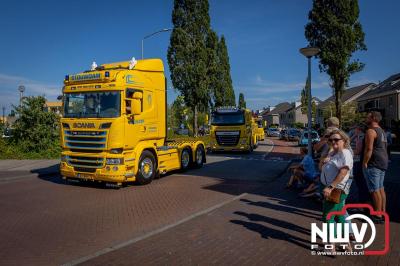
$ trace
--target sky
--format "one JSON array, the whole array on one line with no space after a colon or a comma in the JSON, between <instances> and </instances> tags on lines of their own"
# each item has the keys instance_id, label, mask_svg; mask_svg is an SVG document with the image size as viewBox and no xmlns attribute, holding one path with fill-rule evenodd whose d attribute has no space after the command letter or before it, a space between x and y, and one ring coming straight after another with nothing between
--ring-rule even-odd
<instances>
[{"instance_id":1,"label":"sky","mask_svg":"<svg viewBox=\"0 0 400 266\"><path fill-rule=\"evenodd\" d=\"M143 37L160 29L172 27L171 16L173 1L162 0L132 1L115 0L111 1L78 1L74 0L66 1L41 0L35 1L19 0L21 1L2 1L0 12L0 107L5 106L7 114L12 107L18 103L18 85L26 86L26 95L45 95L48 100L55 100L61 93L64 76L89 69L94 60L98 64L128 60L133 57L141 58L141 41ZM307 60L298 52L300 48L308 45L304 35L304 27L307 22L308 13L312 6L312 0L247 0L210 0L211 27L220 35L225 36L230 58L231 72L236 97L240 92L244 93L248 107L254 110L286 101L292 102L298 100L306 79L307 71ZM357 52L354 56L366 64L365 69L351 77L349 86L382 81L391 75L400 72L400 42L398 10L400 9L400 0L361 0L360 5L360 19L366 36L365 40L368 50L364 52ZM144 58L160 58L164 61L168 80L169 72L166 57L169 40L169 31L144 40ZM312 60L312 94L323 100L332 94L328 74L318 72L318 60ZM178 94L169 81L168 90L168 101L172 102Z\"/></svg>"}]
</instances>

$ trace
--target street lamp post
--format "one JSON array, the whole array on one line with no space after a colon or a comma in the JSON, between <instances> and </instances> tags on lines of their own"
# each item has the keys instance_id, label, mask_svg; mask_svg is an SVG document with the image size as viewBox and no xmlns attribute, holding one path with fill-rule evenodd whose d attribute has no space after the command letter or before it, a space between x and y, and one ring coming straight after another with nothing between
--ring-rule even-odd
<instances>
[{"instance_id":1,"label":"street lamp post","mask_svg":"<svg viewBox=\"0 0 400 266\"><path fill-rule=\"evenodd\" d=\"M307 116L308 122L308 155L312 157L312 138L311 134L312 128L312 104L311 83L311 57L317 55L320 51L320 49L316 47L306 47L300 49L300 53L307 57L308 61L308 71L307 86L308 106L308 112Z\"/></svg>"},{"instance_id":2,"label":"street lamp post","mask_svg":"<svg viewBox=\"0 0 400 266\"><path fill-rule=\"evenodd\" d=\"M148 35L144 36L141 42L141 51L142 59L144 59L144 40L153 36L159 33L170 31L172 31L172 29L170 28L166 28L162 29L158 31L152 33Z\"/></svg>"},{"instance_id":3,"label":"street lamp post","mask_svg":"<svg viewBox=\"0 0 400 266\"><path fill-rule=\"evenodd\" d=\"M18 91L20 92L20 107L22 106L23 94L25 90L25 86L21 85L18 87Z\"/></svg>"},{"instance_id":4,"label":"street lamp post","mask_svg":"<svg viewBox=\"0 0 400 266\"><path fill-rule=\"evenodd\" d=\"M2 118L2 122L5 126L6 121L5 120L5 112L6 108L4 105L2 108L2 114L3 120Z\"/></svg>"}]
</instances>

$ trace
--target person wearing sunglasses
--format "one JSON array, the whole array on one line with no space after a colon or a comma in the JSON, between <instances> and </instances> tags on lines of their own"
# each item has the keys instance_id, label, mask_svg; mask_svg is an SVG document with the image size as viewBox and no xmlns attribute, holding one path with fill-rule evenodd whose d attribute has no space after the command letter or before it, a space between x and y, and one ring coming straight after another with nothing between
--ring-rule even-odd
<instances>
[{"instance_id":1,"label":"person wearing sunglasses","mask_svg":"<svg viewBox=\"0 0 400 266\"><path fill-rule=\"evenodd\" d=\"M328 155L322 163L321 176L321 182L325 187L323 190L324 201L323 199L323 221L329 223L335 223L335 218L339 224L345 225L345 215L332 216L328 221L326 216L333 211L341 211L345 204L345 201L349 193L351 182L349 182L350 176L353 166L353 156L350 145L350 140L346 133L340 130L333 130L328 138L328 142L330 146L330 151ZM346 248L347 251L351 251L351 245L349 244Z\"/></svg>"}]
</instances>

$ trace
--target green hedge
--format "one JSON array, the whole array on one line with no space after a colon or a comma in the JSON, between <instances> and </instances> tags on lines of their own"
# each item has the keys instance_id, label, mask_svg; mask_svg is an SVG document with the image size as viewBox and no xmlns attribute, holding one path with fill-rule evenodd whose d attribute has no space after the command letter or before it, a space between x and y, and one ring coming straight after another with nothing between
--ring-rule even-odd
<instances>
[{"instance_id":1,"label":"green hedge","mask_svg":"<svg viewBox=\"0 0 400 266\"><path fill-rule=\"evenodd\" d=\"M55 159L60 158L61 149L59 142L56 141L46 149L39 151L26 151L26 147L23 142L16 144L6 139L0 139L0 159Z\"/></svg>"}]
</instances>

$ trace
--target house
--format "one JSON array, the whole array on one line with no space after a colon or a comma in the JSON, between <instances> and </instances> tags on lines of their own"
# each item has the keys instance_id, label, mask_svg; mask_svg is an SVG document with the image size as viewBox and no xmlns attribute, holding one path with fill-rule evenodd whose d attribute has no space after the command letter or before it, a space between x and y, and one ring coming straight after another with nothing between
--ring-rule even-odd
<instances>
[{"instance_id":1,"label":"house","mask_svg":"<svg viewBox=\"0 0 400 266\"><path fill-rule=\"evenodd\" d=\"M307 111L303 113L303 107L300 101L295 101L297 102L292 103L292 107L284 113L280 114L280 119L282 128L283 127L291 127L295 125L296 124L300 125L300 123L303 127L307 127L308 121ZM313 97L312 99L313 105L318 106L321 102L319 98Z\"/></svg>"},{"instance_id":2,"label":"house","mask_svg":"<svg viewBox=\"0 0 400 266\"><path fill-rule=\"evenodd\" d=\"M17 118L16 116L12 116L8 115L10 116L3 116L5 117L1 116L0 119L0 123L4 123L7 126L12 126L15 122Z\"/></svg>"},{"instance_id":3,"label":"house","mask_svg":"<svg viewBox=\"0 0 400 266\"><path fill-rule=\"evenodd\" d=\"M281 125L280 120L280 114L285 112L292 107L290 103L286 102L282 102L284 103L280 103L274 107L270 107L265 110L260 114L265 121L266 121L268 126L273 125Z\"/></svg>"},{"instance_id":4,"label":"house","mask_svg":"<svg viewBox=\"0 0 400 266\"><path fill-rule=\"evenodd\" d=\"M383 119L382 124L390 128L395 127L395 125L400 119L400 106L399 108L400 100L400 73L391 76L387 79L382 82L373 89L366 93L361 97L357 99L357 107L359 112L380 111L382 115Z\"/></svg>"},{"instance_id":5,"label":"house","mask_svg":"<svg viewBox=\"0 0 400 266\"><path fill-rule=\"evenodd\" d=\"M373 83L368 83L362 85L346 89L343 94L341 99L342 101L342 105L348 104L352 102L356 103L357 99L358 99L370 91L377 85ZM316 122L320 127L324 127L324 121L329 117L334 116L335 112L334 107L335 102L335 98L336 97L332 96L327 99L319 104L317 108Z\"/></svg>"},{"instance_id":6,"label":"house","mask_svg":"<svg viewBox=\"0 0 400 266\"><path fill-rule=\"evenodd\" d=\"M307 118L307 114L303 114L301 108L302 110L302 107L301 102L297 101L293 103L292 104L291 108L286 111L285 113L281 113L280 116L281 127L292 127L292 126L297 123L301 123L304 127L306 125L308 120Z\"/></svg>"},{"instance_id":7,"label":"house","mask_svg":"<svg viewBox=\"0 0 400 266\"><path fill-rule=\"evenodd\" d=\"M46 111L48 112L52 112L56 114L61 114L62 112L62 102L60 101L53 102L47 101L46 102L44 106Z\"/></svg>"}]
</instances>

